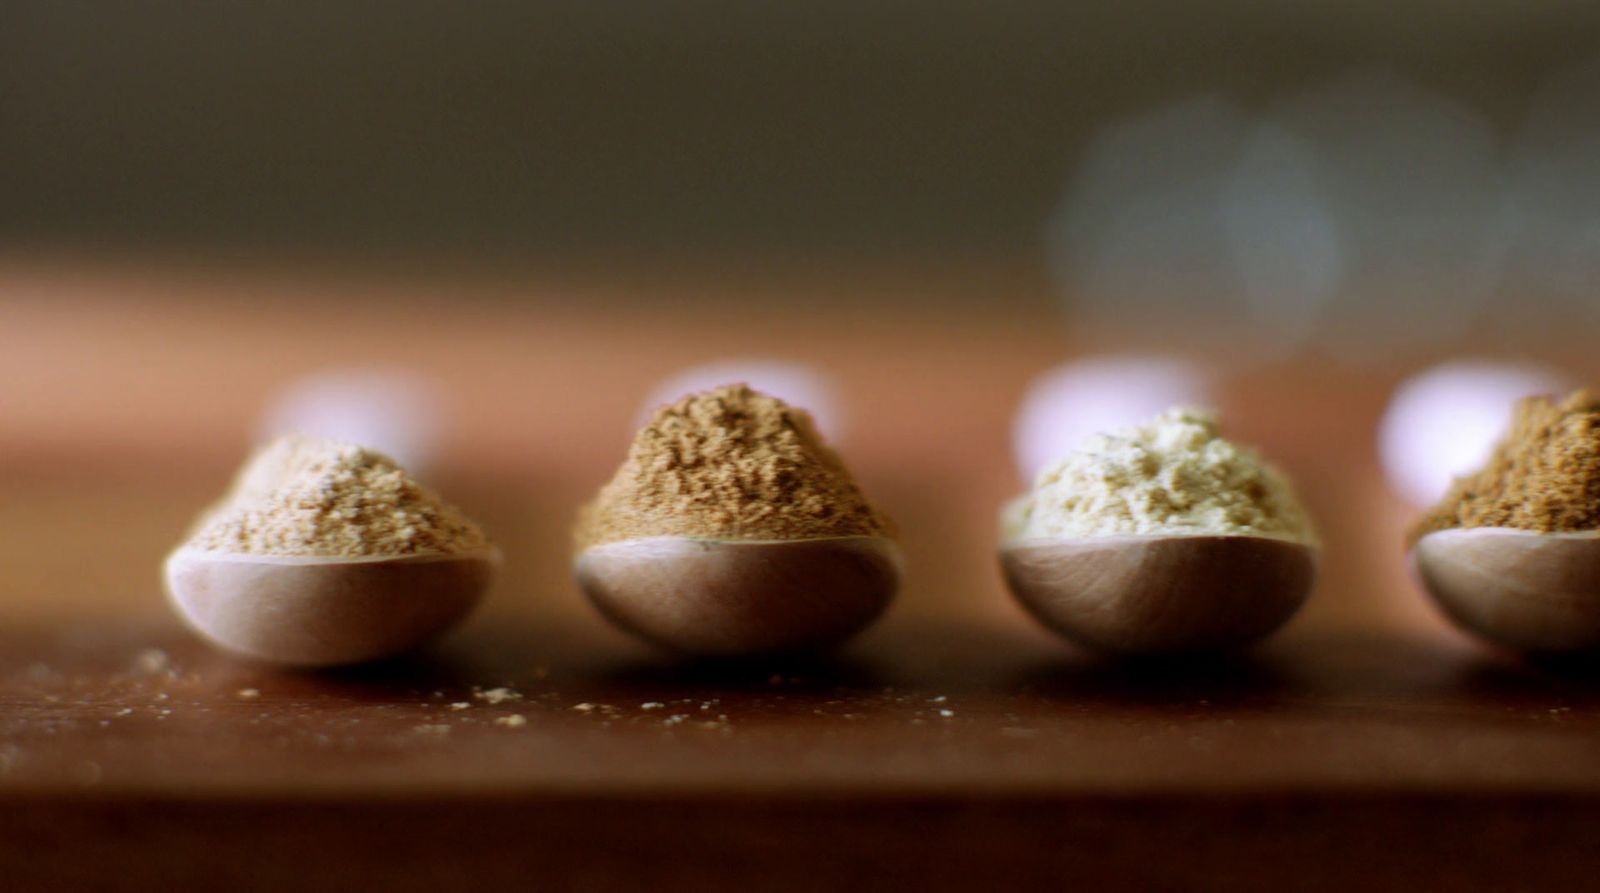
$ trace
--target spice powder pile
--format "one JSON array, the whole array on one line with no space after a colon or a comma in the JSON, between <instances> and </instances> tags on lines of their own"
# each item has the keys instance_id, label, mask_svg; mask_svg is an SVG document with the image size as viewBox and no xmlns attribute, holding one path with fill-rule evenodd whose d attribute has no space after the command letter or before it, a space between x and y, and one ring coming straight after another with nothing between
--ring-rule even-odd
<instances>
[{"instance_id":1,"label":"spice powder pile","mask_svg":"<svg viewBox=\"0 0 1600 893\"><path fill-rule=\"evenodd\" d=\"M638 434L623 465L581 514L574 536L579 549L610 542L659 536L749 540L783 540L892 533L890 522L867 501L835 453L822 442L808 414L740 383L690 396L664 408Z\"/></svg>"},{"instance_id":2,"label":"spice powder pile","mask_svg":"<svg viewBox=\"0 0 1600 893\"><path fill-rule=\"evenodd\" d=\"M1600 394L1581 389L1557 403L1546 397L1530 397L1518 403L1508 434L1497 446L1486 466L1474 474L1458 478L1449 493L1411 530L1410 543L1431 532L1451 528L1502 527L1544 532L1572 532L1600 530Z\"/></svg>"},{"instance_id":3,"label":"spice powder pile","mask_svg":"<svg viewBox=\"0 0 1600 893\"><path fill-rule=\"evenodd\" d=\"M274 441L255 454L240 473L230 494L201 518L185 547L208 551L289 556L369 557L440 553L455 554L486 549L489 543L481 530L456 509L416 482L388 456L355 445L291 434Z\"/></svg>"},{"instance_id":4,"label":"spice powder pile","mask_svg":"<svg viewBox=\"0 0 1600 893\"><path fill-rule=\"evenodd\" d=\"M1221 437L1219 420L1209 412L1178 407L1170 409L1146 423L1098 435L1041 472L1030 493L1008 506L1002 516L1002 536L1006 541L1123 535L1250 535L1315 543L1314 530L1287 477L1251 450Z\"/></svg>"}]
</instances>

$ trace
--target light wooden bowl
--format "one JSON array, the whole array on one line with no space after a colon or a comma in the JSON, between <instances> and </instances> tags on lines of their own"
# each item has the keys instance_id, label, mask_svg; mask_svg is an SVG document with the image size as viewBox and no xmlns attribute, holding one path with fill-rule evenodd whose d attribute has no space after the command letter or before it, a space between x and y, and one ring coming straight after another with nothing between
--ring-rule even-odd
<instances>
[{"instance_id":1,"label":"light wooden bowl","mask_svg":"<svg viewBox=\"0 0 1600 893\"><path fill-rule=\"evenodd\" d=\"M1094 537L1013 543L1002 548L1000 559L1005 579L1020 603L1043 624L1072 641L1095 650L1128 655L1215 651L1237 648L1264 637L1284 624L1306 600L1315 579L1316 549L1310 545L1282 539L1250 536L1153 535Z\"/></svg>"},{"instance_id":2,"label":"light wooden bowl","mask_svg":"<svg viewBox=\"0 0 1600 893\"><path fill-rule=\"evenodd\" d=\"M1412 567L1423 586L1449 617L1463 627L1501 645L1531 653L1568 654L1600 650L1600 533L1545 533L1504 528L1473 528L1436 531L1420 538L1411 550Z\"/></svg>"},{"instance_id":3,"label":"light wooden bowl","mask_svg":"<svg viewBox=\"0 0 1600 893\"><path fill-rule=\"evenodd\" d=\"M497 551L369 558L280 557L180 549L169 556L164 567L168 599L191 627L223 649L265 661L307 667L360 663L408 652L441 634L469 613L485 592L500 562Z\"/></svg>"},{"instance_id":4,"label":"light wooden bowl","mask_svg":"<svg viewBox=\"0 0 1600 893\"><path fill-rule=\"evenodd\" d=\"M855 536L784 541L742 541L672 537L655 537L601 544L582 551L574 562L578 584L599 610L617 626L666 649L694 655L728 657L815 651L832 647L869 625L885 610L899 586L901 561L894 541L882 537Z\"/></svg>"}]
</instances>

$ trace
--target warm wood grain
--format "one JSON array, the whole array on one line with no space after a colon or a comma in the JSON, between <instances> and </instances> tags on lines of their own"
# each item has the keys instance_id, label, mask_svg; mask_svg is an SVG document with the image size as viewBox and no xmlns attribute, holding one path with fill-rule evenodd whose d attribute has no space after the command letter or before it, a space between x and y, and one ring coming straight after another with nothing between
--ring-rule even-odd
<instances>
[{"instance_id":1,"label":"warm wood grain","mask_svg":"<svg viewBox=\"0 0 1600 893\"><path fill-rule=\"evenodd\" d=\"M1385 493L1370 454L1370 429L1394 372L1356 372L1313 360L1283 361L1235 379L1225 399L1234 430L1294 472L1323 529L1322 580L1303 613L1259 650L1231 660L1128 664L1094 661L1038 629L1005 595L994 556L995 508L1017 485L1005 452L1010 409L1028 376L1085 343L1044 314L1007 320L945 311L914 319L874 317L869 301L837 300L838 338L814 314L699 304L448 303L425 292L392 309L325 282L261 295L262 285L121 278L80 280L13 273L15 302L0 333L0 379L10 383L0 439L0 888L178 888L279 889L286 883L418 890L545 881L564 886L979 887L1011 883L1171 889L1224 884L1233 889L1581 887L1600 869L1600 688L1584 669L1525 666L1449 631L1406 580L1399 535L1408 513ZM906 587L886 619L829 661L703 666L660 657L606 627L571 585L566 525L622 453L634 402L655 376L702 358L753 352L820 362L847 383L848 460L903 529ZM278 380L311 364L407 358L446 383L458 410L439 486L486 524L506 553L506 572L480 612L433 652L398 663L314 674L281 671L229 658L196 641L162 605L158 563L196 509L217 493L248 437L253 408ZM504 686L521 697L492 704L474 693Z\"/></svg>"},{"instance_id":2,"label":"warm wood grain","mask_svg":"<svg viewBox=\"0 0 1600 893\"><path fill-rule=\"evenodd\" d=\"M1600 651L1600 537L1589 533L1548 534L1500 528L1445 529L1423 536L1412 548L1412 559L1419 580L1450 617L1492 642L1527 652L1554 655L1594 655Z\"/></svg>"},{"instance_id":3,"label":"warm wood grain","mask_svg":"<svg viewBox=\"0 0 1600 893\"><path fill-rule=\"evenodd\" d=\"M496 553L409 556L348 560L290 560L178 550L165 560L163 578L170 602L196 632L237 655L293 667L313 668L349 665L410 654L468 616L486 592L500 559Z\"/></svg>"},{"instance_id":4,"label":"warm wood grain","mask_svg":"<svg viewBox=\"0 0 1600 893\"><path fill-rule=\"evenodd\" d=\"M1070 640L1094 650L1131 656L1230 651L1252 644L1282 627L1305 602L1315 580L1316 550L1312 545L1273 538L1244 536L1145 536L1068 539L1005 544L998 557L1009 589L1032 615Z\"/></svg>"},{"instance_id":5,"label":"warm wood grain","mask_svg":"<svg viewBox=\"0 0 1600 893\"><path fill-rule=\"evenodd\" d=\"M899 586L901 561L896 544L885 536L830 537L784 542L719 542L672 536L606 543L586 548L574 561L574 579L599 612L619 627L668 650L691 656L749 658L829 652L880 618Z\"/></svg>"}]
</instances>

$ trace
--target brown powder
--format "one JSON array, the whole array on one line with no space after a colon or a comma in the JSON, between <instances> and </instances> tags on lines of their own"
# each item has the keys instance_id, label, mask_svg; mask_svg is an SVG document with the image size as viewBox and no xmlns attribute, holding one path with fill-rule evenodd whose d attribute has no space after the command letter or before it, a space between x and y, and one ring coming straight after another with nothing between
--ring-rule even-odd
<instances>
[{"instance_id":1,"label":"brown powder","mask_svg":"<svg viewBox=\"0 0 1600 893\"><path fill-rule=\"evenodd\" d=\"M1457 479L1449 493L1411 530L1410 542L1437 530L1462 527L1504 527L1546 532L1592 531L1600 528L1600 394L1581 389L1557 404L1547 397L1531 397L1518 403L1509 433L1495 450L1486 467L1473 474Z\"/></svg>"},{"instance_id":2,"label":"brown powder","mask_svg":"<svg viewBox=\"0 0 1600 893\"><path fill-rule=\"evenodd\" d=\"M481 551L489 546L481 530L454 508L415 481L389 457L372 450L318 438L290 435L277 440L256 453L241 471L229 496L202 517L185 547L218 552L297 556L359 557Z\"/></svg>"},{"instance_id":3,"label":"brown powder","mask_svg":"<svg viewBox=\"0 0 1600 893\"><path fill-rule=\"evenodd\" d=\"M637 436L622 467L581 515L574 535L579 549L614 541L660 536L753 540L780 540L890 533L890 523L868 503L835 453L821 441L808 414L740 384L694 395L662 409Z\"/></svg>"}]
</instances>

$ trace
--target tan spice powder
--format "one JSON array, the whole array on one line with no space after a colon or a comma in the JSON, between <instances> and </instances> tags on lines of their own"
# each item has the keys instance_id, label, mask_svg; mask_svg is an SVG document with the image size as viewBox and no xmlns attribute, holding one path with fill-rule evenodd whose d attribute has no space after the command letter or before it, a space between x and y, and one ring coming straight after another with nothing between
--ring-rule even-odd
<instances>
[{"instance_id":1,"label":"tan spice powder","mask_svg":"<svg viewBox=\"0 0 1600 893\"><path fill-rule=\"evenodd\" d=\"M369 557L440 553L456 554L486 549L489 543L481 530L456 509L419 484L386 455L354 445L291 434L263 447L242 469L230 494L201 518L185 547L207 551L288 556Z\"/></svg>"},{"instance_id":2,"label":"tan spice powder","mask_svg":"<svg viewBox=\"0 0 1600 893\"><path fill-rule=\"evenodd\" d=\"M1503 527L1545 532L1590 531L1600 529L1600 394L1581 389L1557 403L1546 397L1530 397L1517 405L1510 430L1482 470L1456 480L1449 494L1414 526L1408 539L1411 544L1427 533L1450 528Z\"/></svg>"},{"instance_id":3,"label":"tan spice powder","mask_svg":"<svg viewBox=\"0 0 1600 893\"><path fill-rule=\"evenodd\" d=\"M891 534L891 523L869 504L835 453L822 442L808 414L739 383L688 397L658 411L651 422L639 432L623 465L581 514L574 535L579 550L603 543L657 536L753 540L782 540L842 536Z\"/></svg>"}]
</instances>

